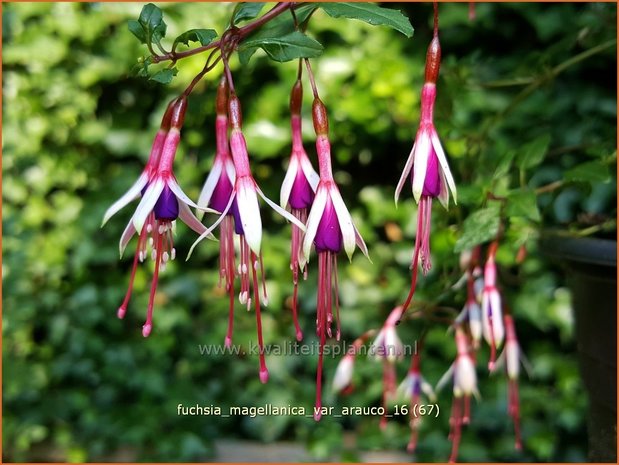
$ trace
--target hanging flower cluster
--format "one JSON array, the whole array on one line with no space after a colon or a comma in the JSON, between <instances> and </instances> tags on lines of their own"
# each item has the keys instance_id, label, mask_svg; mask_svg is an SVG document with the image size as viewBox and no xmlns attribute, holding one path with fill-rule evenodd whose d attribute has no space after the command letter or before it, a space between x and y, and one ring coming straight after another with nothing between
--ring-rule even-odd
<instances>
[{"instance_id":1,"label":"hanging flower cluster","mask_svg":"<svg viewBox=\"0 0 619 465\"><path fill-rule=\"evenodd\" d=\"M219 286L225 289L229 305L225 347L232 346L236 300L255 314L259 356L259 379L266 384L269 374L265 358L261 311L269 304L262 250L262 221L259 198L291 223L290 264L292 275L292 313L297 341L304 339L299 317L298 288L301 278L308 279L308 266L314 250L318 263L315 330L319 342L314 419L321 419L324 353L328 338L341 339L338 275L338 256L344 251L350 260L357 246L369 259L367 247L352 219L333 175L327 108L319 96L309 58L300 56L298 74L290 95L291 148L288 166L281 186L279 206L266 197L253 177L247 143L243 131L242 105L235 90L229 59L249 33L286 11L291 11L297 34L301 34L293 3L279 3L261 18L241 28L235 27L235 17L251 13L235 11L230 27L218 41L208 46L208 30L195 30L179 41L200 40L201 51L212 50L203 68L181 95L169 102L154 140L147 164L136 182L104 215L103 224L135 198L141 199L120 240L121 257L132 236L139 236L126 294L116 314L123 319L127 311L138 264L150 257L155 264L143 333L144 338L152 333L154 300L160 273L175 256L174 235L178 218L198 234L187 258L204 238L215 239L214 232L219 228ZM386 428L390 406L399 394L408 400L410 435L407 450L416 451L422 416L415 414L422 403L436 403L436 393L451 382L453 389L449 439L452 443L451 461L456 461L463 426L471 421L471 396L479 398L476 363L483 340L491 347L488 368L492 373L505 363L509 389L508 412L513 420L517 449L521 448L518 382L520 361L527 362L518 343L513 317L506 313L497 279L496 257L499 238L490 244L482 270L480 245L461 255L462 279L454 287L466 282L466 299L461 313L448 321L455 337L456 358L434 390L421 373L421 348L428 327L424 328L417 348L412 354L408 371L398 388L396 366L406 352L396 330L402 320L417 317L417 310L406 314L415 294L419 266L425 276L431 271L431 240L432 202L436 197L446 210L451 196L456 204L456 187L433 120L441 55L438 27L438 5L434 1L434 32L426 54L425 81L422 87L420 121L414 143L395 192L396 203L405 184L410 180L417 208L417 229L411 267L411 284L404 304L393 308L380 328L370 329L355 340L338 365L332 383L333 391L347 394L353 390L354 367L361 348L373 336L369 354L383 365L381 429ZM187 106L187 99L197 82L221 60L224 69L215 100L215 157L196 204L182 191L172 171ZM303 64L305 66L313 94L311 113L315 137L318 172L314 168L302 142ZM179 59L195 52L176 53L176 43L171 52L153 56L154 62ZM150 40L154 33L162 34L161 24L139 23ZM208 228L202 222L205 212L219 215ZM288 56L270 48L264 50L279 62ZM495 356L506 340L502 355Z\"/></svg>"}]
</instances>

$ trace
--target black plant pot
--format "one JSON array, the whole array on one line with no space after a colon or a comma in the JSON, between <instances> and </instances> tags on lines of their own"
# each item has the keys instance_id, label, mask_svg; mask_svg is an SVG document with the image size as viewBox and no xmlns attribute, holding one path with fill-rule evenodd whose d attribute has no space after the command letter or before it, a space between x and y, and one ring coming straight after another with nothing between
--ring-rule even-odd
<instances>
[{"instance_id":1,"label":"black plant pot","mask_svg":"<svg viewBox=\"0 0 619 465\"><path fill-rule=\"evenodd\" d=\"M572 296L575 326L579 357L580 372L589 397L588 420L589 460L593 462L617 462L616 440L617 398L617 272L616 264L617 242L613 240L590 238L579 238L553 235L544 237L540 242L542 253L561 262L565 267Z\"/></svg>"}]
</instances>

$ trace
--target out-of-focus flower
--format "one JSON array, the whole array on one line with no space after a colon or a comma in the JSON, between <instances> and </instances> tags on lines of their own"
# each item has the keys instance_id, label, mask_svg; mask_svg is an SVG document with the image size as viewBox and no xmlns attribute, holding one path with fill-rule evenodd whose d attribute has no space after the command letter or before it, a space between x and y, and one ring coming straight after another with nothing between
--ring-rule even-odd
<instances>
[{"instance_id":1,"label":"out-of-focus flower","mask_svg":"<svg viewBox=\"0 0 619 465\"><path fill-rule=\"evenodd\" d=\"M383 403L384 413L381 419L380 426L383 430L387 424L387 417L388 405L390 401L394 396L396 392L396 371L395 362L403 357L404 351L403 345L397 334L396 329L402 311L402 307L397 307L392 310L370 348L370 355L376 359L382 361L383 367Z\"/></svg>"},{"instance_id":2,"label":"out-of-focus flower","mask_svg":"<svg viewBox=\"0 0 619 465\"><path fill-rule=\"evenodd\" d=\"M420 355L417 351L411 358L411 364L407 375L398 388L398 391L410 399L410 419L409 424L411 431L409 442L407 446L407 451L412 454L416 449L419 427L423 416L414 414L415 406L420 404L422 392L430 402L436 402L436 397L431 386L423 377L420 370Z\"/></svg>"},{"instance_id":3,"label":"out-of-focus flower","mask_svg":"<svg viewBox=\"0 0 619 465\"><path fill-rule=\"evenodd\" d=\"M452 450L449 461L454 463L457 458L462 426L470 423L470 397L473 395L479 397L474 359L469 349L469 344L466 335L460 326L456 326L455 337L457 352L456 359L448 370L439 381L437 385L436 392L440 391L445 384L451 379L453 383L453 396L452 409L450 419L450 431L449 438L452 442Z\"/></svg>"},{"instance_id":4,"label":"out-of-focus flower","mask_svg":"<svg viewBox=\"0 0 619 465\"><path fill-rule=\"evenodd\" d=\"M495 255L499 244L495 241L490 245L487 260L484 269L484 287L482 293L482 325L484 338L490 346L491 350L490 359L488 365L489 370L493 371L496 358L496 350L501 347L504 337L504 333L501 296L496 286L496 270Z\"/></svg>"}]
</instances>

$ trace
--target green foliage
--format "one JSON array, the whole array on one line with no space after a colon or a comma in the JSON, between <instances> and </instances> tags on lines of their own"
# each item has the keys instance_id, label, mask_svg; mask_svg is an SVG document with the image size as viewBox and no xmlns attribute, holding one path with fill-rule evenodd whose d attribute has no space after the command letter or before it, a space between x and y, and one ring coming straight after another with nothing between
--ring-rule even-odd
<instances>
[{"instance_id":1,"label":"green foliage","mask_svg":"<svg viewBox=\"0 0 619 465\"><path fill-rule=\"evenodd\" d=\"M300 58L314 58L320 55L323 49L322 45L317 41L298 31L294 31L286 35L275 37L261 37L248 40L239 47L239 52L250 53L257 48L262 48L272 60L279 62L284 62L294 60ZM248 59L244 59L243 62L247 63Z\"/></svg>"},{"instance_id":2,"label":"green foliage","mask_svg":"<svg viewBox=\"0 0 619 465\"><path fill-rule=\"evenodd\" d=\"M373 3L326 2L322 3L316 5L321 8L330 16L334 18L340 18L340 17L360 20L372 25L386 25L402 33L407 37L412 37L414 30L407 17L398 11L385 8Z\"/></svg>"},{"instance_id":3,"label":"green foliage","mask_svg":"<svg viewBox=\"0 0 619 465\"><path fill-rule=\"evenodd\" d=\"M232 24L236 25L240 22L246 20L250 20L255 18L259 15L265 4L264 2L241 2L235 6L235 9L232 15Z\"/></svg>"},{"instance_id":4,"label":"green foliage","mask_svg":"<svg viewBox=\"0 0 619 465\"><path fill-rule=\"evenodd\" d=\"M199 42L203 46L205 46L212 42L217 36L217 32L212 29L190 29L177 37L174 42L173 49L175 49L177 44L181 43L189 46L189 42Z\"/></svg>"},{"instance_id":5,"label":"green foliage","mask_svg":"<svg viewBox=\"0 0 619 465\"><path fill-rule=\"evenodd\" d=\"M383 433L373 417L308 419L294 416L266 418L178 417L177 405L257 406L267 404L314 405L316 357L268 356L271 380L260 384L256 356L200 355L198 344L222 344L227 326L227 298L218 285L218 245L204 242L187 263L183 258L196 236L180 223L174 240L179 256L161 276L155 307L155 329L148 340L141 336L153 268L148 262L138 269L131 303L124 321L114 317L127 288L135 241L119 262L117 242L136 205L131 204L100 229L102 214L139 176L167 102L179 94L204 65L204 54L177 62L178 76L167 86L127 75L145 50L127 29L127 21L139 17L141 5L129 3L26 3L3 4L3 461L217 461L214 445L219 439L293 441L305 445L312 459L358 460L385 450L404 451L408 435L407 419L393 419ZM465 431L460 456L462 461L584 461L586 457L585 394L578 370L569 292L560 271L546 261L533 238L541 226L579 226L582 216L601 221L616 217L616 48L609 45L549 80L547 71L616 38L615 4L477 4L477 19L469 23L466 4L439 4L443 61L438 83L435 120L458 186L458 205L446 210L434 205L432 241L433 269L419 281L414 308L440 308L449 316L463 305L464 292L451 287L460 277L455 245L490 239L499 217L506 230L499 249L499 282L514 315L522 347L533 364L533 378L521 377L523 453L514 452L503 376L486 377L487 350L479 355L478 371L482 401L474 404L472 421ZM431 36L431 4L401 4L404 15L415 20L415 40L407 40L395 30L329 16L324 9L303 6L296 12L301 23L309 17L307 35L325 46L321 56L313 60L318 88L330 114L335 176L356 223L369 246L373 264L358 254L339 263L342 339L349 343L369 328L376 328L408 292L417 211L408 186L396 209L392 194L417 129L425 52ZM274 63L260 50L248 64L231 61L255 178L269 198L277 198L290 148L288 99L297 71L296 63ZM196 199L214 157L214 97L220 66L197 85L190 99L174 174L190 197ZM263 314L266 344L283 344L294 340L290 305L289 226L264 208L264 258L270 302ZM400 338L410 343L428 327L422 368L425 378L436 384L456 353L444 324L415 318L397 327ZM161 3L170 38L199 27L223 30L230 21L231 4ZM349 396L337 397L328 389L339 359L325 359L325 406L378 405L381 391L381 365L359 358L354 376L356 388ZM439 395L440 417L422 422L417 461L446 461L450 446L447 436L451 394L447 389ZM315 343L316 263L310 263L308 280L300 283L300 316L307 344ZM256 340L255 317L237 306L234 342L245 348ZM315 163L310 113L311 92L305 92L303 114L305 146ZM466 229L472 213L502 204L484 220ZM520 268L514 264L516 249L524 242L530 252ZM268 24L292 33L288 18ZM526 85L543 82L524 98L518 96ZM153 36L161 33L161 23L145 23ZM404 378L408 360L398 364L398 379ZM533 196L541 188L555 184L560 187ZM506 201L489 201L488 191ZM152 63L145 57L138 70Z\"/></svg>"}]
</instances>

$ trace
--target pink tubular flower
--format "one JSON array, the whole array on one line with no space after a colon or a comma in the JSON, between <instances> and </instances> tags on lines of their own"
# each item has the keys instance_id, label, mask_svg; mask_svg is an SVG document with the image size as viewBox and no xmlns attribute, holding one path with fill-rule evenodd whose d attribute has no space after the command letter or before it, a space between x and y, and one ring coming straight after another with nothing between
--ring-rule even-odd
<instances>
[{"instance_id":1,"label":"pink tubular flower","mask_svg":"<svg viewBox=\"0 0 619 465\"><path fill-rule=\"evenodd\" d=\"M317 137L316 144L319 163L320 178L315 198L308 216L307 229L303 242L303 254L307 263L313 243L318 254L319 264L317 315L317 332L320 342L317 375L316 403L314 418L320 420L323 356L323 350L327 336L332 337L331 324L333 320L333 304L335 303L337 329L335 338L339 340L340 334L337 268L337 254L344 248L350 260L357 244L367 257L367 248L356 228L341 196L332 174L330 142L328 136L328 122L326 108L319 98L315 96L312 109L314 127Z\"/></svg>"},{"instance_id":2,"label":"pink tubular flower","mask_svg":"<svg viewBox=\"0 0 619 465\"><path fill-rule=\"evenodd\" d=\"M410 419L409 423L411 431L411 434L407 448L408 453L413 453L416 449L419 426L421 422L421 415L414 416L414 406L420 404L422 392L427 397L430 402L436 402L436 397L431 386L423 377L420 370L420 355L416 351L411 360L411 364L407 375L397 390L410 399Z\"/></svg>"},{"instance_id":3,"label":"pink tubular flower","mask_svg":"<svg viewBox=\"0 0 619 465\"><path fill-rule=\"evenodd\" d=\"M482 334L482 323L481 308L477 299L475 291L475 285L474 270L473 273L470 269L466 271L467 291L467 300L462 311L455 321L456 324L468 323L469 330L472 339L473 347L477 349L481 340Z\"/></svg>"},{"instance_id":4,"label":"pink tubular flower","mask_svg":"<svg viewBox=\"0 0 619 465\"><path fill-rule=\"evenodd\" d=\"M454 397L452 405L452 410L450 420L450 431L449 438L452 442L452 450L449 461L454 463L457 458L462 426L470 423L470 398L472 394L479 398L479 393L477 389L477 380L474 360L469 350L469 345L466 336L461 327L457 326L455 333L455 338L457 350L457 355L455 361L439 381L437 385L437 391L440 391L445 384L451 379L453 380L453 393Z\"/></svg>"},{"instance_id":5,"label":"pink tubular flower","mask_svg":"<svg viewBox=\"0 0 619 465\"><path fill-rule=\"evenodd\" d=\"M484 285L482 293L482 325L484 338L490 346L491 350L490 359L488 365L489 370L493 372L496 359L496 351L502 344L504 336L501 295L496 287L496 268L495 257L498 246L498 242L493 242L490 246L486 263L484 267Z\"/></svg>"},{"instance_id":6,"label":"pink tubular flower","mask_svg":"<svg viewBox=\"0 0 619 465\"><path fill-rule=\"evenodd\" d=\"M396 326L399 321L402 310L402 307L397 307L392 310L372 344L370 349L370 353L375 359L383 361L383 402L384 414L381 419L380 426L383 430L387 425L387 416L388 404L395 394L396 388L396 377L395 362L403 357L404 348L402 343L396 332Z\"/></svg>"},{"instance_id":7,"label":"pink tubular flower","mask_svg":"<svg viewBox=\"0 0 619 465\"><path fill-rule=\"evenodd\" d=\"M280 204L282 208L290 207L292 214L303 224L307 223L308 212L313 202L319 179L306 153L302 143L301 122L302 86L300 79L298 79L292 89L290 103L292 135L292 150L288 168L280 191ZM307 267L301 249L304 236L303 231L293 224L292 226L291 261L290 265L293 275L293 316L297 340L301 341L303 337L298 320L297 309L297 299L299 270L303 273L304 279L307 279Z\"/></svg>"},{"instance_id":8,"label":"pink tubular flower","mask_svg":"<svg viewBox=\"0 0 619 465\"><path fill-rule=\"evenodd\" d=\"M413 196L418 205L418 219L414 253L411 267L412 271L411 286L409 294L403 307L403 313L407 310L413 297L416 285L418 263L420 258L422 271L426 275L431 268L430 245L431 213L432 199L436 197L444 207L448 208L450 191L456 203L456 187L448 165L446 157L433 122L433 111L436 94L436 85L440 64L441 52L436 23L434 36L428 48L426 60L425 82L421 95L421 110L420 123L414 144L399 181L395 193L395 199L396 205L402 189L409 176L411 177Z\"/></svg>"},{"instance_id":9,"label":"pink tubular flower","mask_svg":"<svg viewBox=\"0 0 619 465\"><path fill-rule=\"evenodd\" d=\"M120 244L121 255L132 236L137 232L139 236L138 246L131 273L127 294L117 313L119 319L125 316L133 285L138 260L143 261L146 257L146 246L148 242L152 247L152 257L155 262L155 270L151 287L146 320L142 330L143 337L148 337L152 329L152 317L159 272L164 270L168 261L175 258L176 253L173 243L173 223L178 217L200 235L207 230L190 211L189 206L198 207L186 195L177 183L173 173L173 164L176 150L180 141L180 129L183 124L187 101L184 97L175 100L169 105L158 133L155 139L148 164L141 176L130 190L105 213L104 222L129 201L139 192L143 192L143 196L133 215L121 237Z\"/></svg>"},{"instance_id":10,"label":"pink tubular flower","mask_svg":"<svg viewBox=\"0 0 619 465\"><path fill-rule=\"evenodd\" d=\"M506 370L508 381L508 413L511 417L514 425L515 443L515 450L522 450L522 444L520 430L520 417L519 402L518 381L520 370L520 363L529 370L529 364L520 347L516 334L513 318L507 313L504 318L506 337L505 347L501 355L497 361L497 366L505 362Z\"/></svg>"},{"instance_id":11,"label":"pink tubular flower","mask_svg":"<svg viewBox=\"0 0 619 465\"><path fill-rule=\"evenodd\" d=\"M238 267L241 283L239 298L240 302L247 305L247 310L251 308L252 298L250 293L253 289L253 300L256 316L260 366L259 374L261 382L266 383L269 377L264 355L264 345L262 333L260 287L262 291L262 304L266 306L268 302L261 249L262 224L258 202L258 194L270 206L280 214L303 230L305 226L299 222L296 218L267 198L257 185L251 173L246 142L241 127L242 123L241 108L238 97L231 90L228 101L228 117L231 128L230 137L230 147L236 175L234 187L226 205L217 221L196 240L190 250L190 255L198 243L207 236L225 219L230 211L234 217L235 232L239 235L240 251L240 263ZM260 277L261 285L259 286L258 269L260 269Z\"/></svg>"},{"instance_id":12,"label":"pink tubular flower","mask_svg":"<svg viewBox=\"0 0 619 465\"><path fill-rule=\"evenodd\" d=\"M231 199L236 179L236 173L228 142L228 121L227 112L229 91L226 78L222 78L218 87L216 102L216 154L213 166L205 182L197 203L201 207L209 207L219 212L223 212ZM235 297L234 282L236 275L236 266L234 240L235 224L232 211L238 211L238 208L230 208L220 224L219 284L220 288L223 280L229 297L229 316L228 327L225 339L225 347L231 347L232 339L234 316L234 301Z\"/></svg>"}]
</instances>

